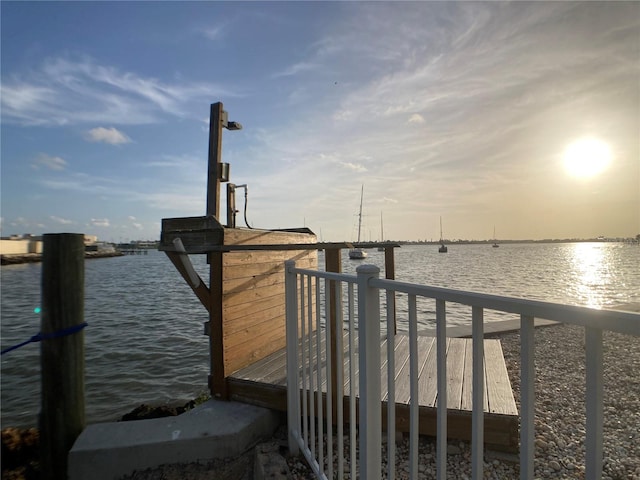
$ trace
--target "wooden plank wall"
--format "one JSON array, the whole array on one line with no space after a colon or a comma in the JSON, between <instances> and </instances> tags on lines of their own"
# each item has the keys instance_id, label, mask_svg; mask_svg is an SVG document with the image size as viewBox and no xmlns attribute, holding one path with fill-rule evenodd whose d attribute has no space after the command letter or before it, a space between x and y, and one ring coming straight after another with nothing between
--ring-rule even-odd
<instances>
[{"instance_id":1,"label":"wooden plank wall","mask_svg":"<svg viewBox=\"0 0 640 480\"><path fill-rule=\"evenodd\" d=\"M296 261L296 265L302 268L317 269L317 250L288 250L282 251L253 250L227 252L223 254L222 283L222 322L224 374L225 378L237 370L253 363L286 346L285 323L285 301L284 262L291 259ZM249 240L245 238L240 239L228 238L228 229L225 233L225 244L256 243L272 244L279 243L315 243L315 235L287 234L278 232L275 242L273 235L255 236Z\"/></svg>"}]
</instances>

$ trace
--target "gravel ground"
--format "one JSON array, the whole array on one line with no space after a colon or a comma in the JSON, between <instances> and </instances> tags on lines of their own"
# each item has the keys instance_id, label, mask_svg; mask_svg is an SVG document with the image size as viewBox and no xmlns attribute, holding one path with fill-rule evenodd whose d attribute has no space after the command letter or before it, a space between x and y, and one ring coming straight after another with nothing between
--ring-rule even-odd
<instances>
[{"instance_id":1,"label":"gravel ground","mask_svg":"<svg viewBox=\"0 0 640 480\"><path fill-rule=\"evenodd\" d=\"M585 384L584 375L585 367L584 332L581 328L561 325L536 329L535 337L536 379L535 436L535 479L584 479L585 406L584 401ZM603 480L640 480L640 338L610 333L604 333L604 465ZM248 452L242 458L221 460L206 464L172 465L136 473L128 478L132 480L174 479L193 480L216 479L251 479L252 452ZM468 479L471 475L471 450L469 442L453 442L448 445L448 479ZM519 333L499 334L516 401L519 408L520 368ZM519 477L517 457L485 451L485 479L515 479ZM420 437L419 479L435 479L435 438ZM312 479L313 475L303 459L299 457L288 457L287 462L291 473L273 478ZM405 437L397 446L397 479L408 478L409 445ZM283 444L286 433L281 430L272 440ZM386 454L386 445L383 445L383 459Z\"/></svg>"},{"instance_id":2,"label":"gravel ground","mask_svg":"<svg viewBox=\"0 0 640 480\"><path fill-rule=\"evenodd\" d=\"M535 476L541 478L584 478L585 446L585 363L584 328L563 325L536 329L535 341L536 371L535 392L536 396L535 411ZM603 439L604 453L603 480L640 480L640 337L605 332L603 336L604 410L604 426ZM519 334L500 335L505 358L518 408L520 408L520 367Z\"/></svg>"}]
</instances>

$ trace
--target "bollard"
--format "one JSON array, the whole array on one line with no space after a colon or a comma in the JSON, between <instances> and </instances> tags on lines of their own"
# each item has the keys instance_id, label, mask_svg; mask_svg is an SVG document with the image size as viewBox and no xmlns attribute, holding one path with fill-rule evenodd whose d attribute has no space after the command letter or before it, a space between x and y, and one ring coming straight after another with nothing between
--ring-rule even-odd
<instances>
[{"instance_id":1,"label":"bollard","mask_svg":"<svg viewBox=\"0 0 640 480\"><path fill-rule=\"evenodd\" d=\"M85 426L84 383L84 332L80 330L73 334L42 340L41 345L41 388L42 408L40 418L41 452L41 479L67 479L67 455ZM81 325L84 321L84 234L63 234L44 234L43 241L41 334L46 335Z\"/></svg>"}]
</instances>

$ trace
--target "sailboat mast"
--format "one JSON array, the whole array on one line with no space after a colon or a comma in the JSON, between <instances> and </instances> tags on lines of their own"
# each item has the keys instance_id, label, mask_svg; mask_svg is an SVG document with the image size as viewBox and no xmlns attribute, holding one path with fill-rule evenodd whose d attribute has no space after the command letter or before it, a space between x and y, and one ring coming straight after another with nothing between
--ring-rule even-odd
<instances>
[{"instance_id":1,"label":"sailboat mast","mask_svg":"<svg viewBox=\"0 0 640 480\"><path fill-rule=\"evenodd\" d=\"M363 194L363 186L362 184L361 193L361 197L359 213L358 232L358 236L357 240L359 244L360 241L361 228L362 214Z\"/></svg>"}]
</instances>

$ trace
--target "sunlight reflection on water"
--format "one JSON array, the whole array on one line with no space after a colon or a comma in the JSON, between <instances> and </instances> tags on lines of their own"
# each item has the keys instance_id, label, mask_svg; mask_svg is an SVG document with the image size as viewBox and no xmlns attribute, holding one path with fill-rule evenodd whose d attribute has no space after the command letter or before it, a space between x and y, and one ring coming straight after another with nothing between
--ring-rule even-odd
<instances>
[{"instance_id":1,"label":"sunlight reflection on water","mask_svg":"<svg viewBox=\"0 0 640 480\"><path fill-rule=\"evenodd\" d=\"M580 300L583 305L600 309L603 305L602 290L606 288L611 281L610 263L607 258L607 250L603 244L593 243L583 243L581 244L573 244L572 254L570 258L573 265L574 276L576 277L573 283L575 289L576 295Z\"/></svg>"}]
</instances>

